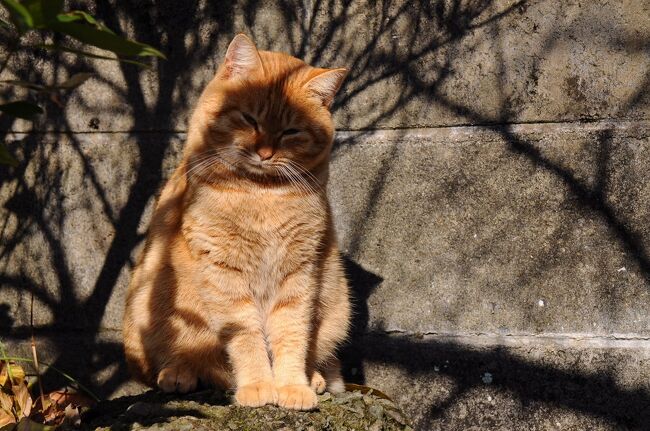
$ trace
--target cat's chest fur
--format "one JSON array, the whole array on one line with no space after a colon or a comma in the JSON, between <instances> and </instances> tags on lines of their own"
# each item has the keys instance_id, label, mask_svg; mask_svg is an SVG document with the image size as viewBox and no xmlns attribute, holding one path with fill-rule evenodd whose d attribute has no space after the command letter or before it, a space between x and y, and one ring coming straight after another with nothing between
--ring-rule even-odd
<instances>
[{"instance_id":1,"label":"cat's chest fur","mask_svg":"<svg viewBox=\"0 0 650 431\"><path fill-rule=\"evenodd\" d=\"M318 258L327 226L325 202L319 195L301 195L266 189L235 191L204 186L194 189L188 199L183 220L183 234L193 255L205 265L205 271L229 272L254 284L276 284L286 276L304 266L314 263Z\"/></svg>"}]
</instances>

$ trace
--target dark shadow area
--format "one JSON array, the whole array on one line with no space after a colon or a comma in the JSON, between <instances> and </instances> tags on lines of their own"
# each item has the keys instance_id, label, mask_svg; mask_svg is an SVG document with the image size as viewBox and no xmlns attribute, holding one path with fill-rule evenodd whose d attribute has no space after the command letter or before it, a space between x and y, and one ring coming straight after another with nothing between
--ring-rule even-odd
<instances>
[{"instance_id":1,"label":"dark shadow area","mask_svg":"<svg viewBox=\"0 0 650 431\"><path fill-rule=\"evenodd\" d=\"M369 321L368 296L379 286L382 281L381 277L367 271L348 257L344 257L344 262L346 274L348 278L351 292L352 312L352 317L351 328L348 341L340 350L341 359L343 370L343 376L346 382L362 384L365 383L363 344L368 329Z\"/></svg>"},{"instance_id":2,"label":"dark shadow area","mask_svg":"<svg viewBox=\"0 0 650 431\"><path fill-rule=\"evenodd\" d=\"M487 386L478 376L488 371L494 376L489 386L510 393L526 405L540 402L601 418L628 429L645 429L650 421L650 394L644 390L628 390L618 387L611 375L563 371L549 366L535 365L512 355L506 348L473 349L463 345L450 342L419 340L405 336L393 336L371 331L367 336L364 346L365 359L371 362L396 366L415 377L431 376L434 364L438 364L436 374L452 378L455 384L455 390L441 405L431 405L429 422L423 425L422 430L444 415L445 411L473 389ZM452 364L447 367L440 364Z\"/></svg>"},{"instance_id":3,"label":"dark shadow area","mask_svg":"<svg viewBox=\"0 0 650 431\"><path fill-rule=\"evenodd\" d=\"M118 422L122 425L131 425L136 423L146 426L151 426L158 423L164 423L168 418L187 416L198 418L206 418L205 414L195 408L185 408L181 407L175 408L167 407L163 404L173 401L181 403L185 401L192 401L215 406L220 405L224 406L230 404L230 399L223 393L210 390L195 393L183 396L163 394L159 392L152 391L136 396L123 397L117 400L102 402L82 416L82 421L87 429L93 429L97 427L111 427Z\"/></svg>"},{"instance_id":4,"label":"dark shadow area","mask_svg":"<svg viewBox=\"0 0 650 431\"><path fill-rule=\"evenodd\" d=\"M8 331L13 325L14 320L9 314L11 307L9 304L3 303L0 306L0 328L4 331Z\"/></svg>"},{"instance_id":5,"label":"dark shadow area","mask_svg":"<svg viewBox=\"0 0 650 431\"><path fill-rule=\"evenodd\" d=\"M91 133L33 134L9 145L21 161L17 168L0 173L0 184L11 197L5 200L0 222L0 294L20 292L20 308L24 311L32 293L50 323L36 327L36 335L49 341L47 351L55 358L53 365L73 375L103 396L110 396L128 377L119 336L111 331L111 341L102 328L109 300L124 288L119 276L133 266L132 254L143 238L139 228L149 204L170 172L165 164L176 138L171 127L180 114L187 116L202 84L193 83L193 70L215 67L224 53L216 49L240 30L262 39L269 30L265 15L268 2L185 2L165 1L99 2L87 6L111 28L162 49L170 60L155 63L153 72L144 72L130 65L121 65L116 81L102 75L102 64L36 53L53 63L53 76L85 70L97 71L97 80L129 105L134 115L132 128L118 138L132 142L135 164L130 182L106 184L101 181L100 163L85 152L95 136ZM475 36L480 29L489 29L490 41L502 41L500 22L515 15L526 24L528 7L550 1L495 2L491 0L385 1L369 2L367 26L360 28L354 17L362 12L351 2L317 1L310 3L282 0L276 2L282 39L293 54L319 66L347 66L351 73L334 107L338 118L361 136L378 128L421 127L419 112L435 109L453 119L439 125L472 125L495 133L506 143L509 153L521 156L565 185L576 208L600 219L650 284L650 258L643 226L632 225L608 197L611 131L600 132L595 143L602 149L597 165L599 182L587 183L570 169L554 161L512 129L523 105L509 95L504 49L492 53L501 61L501 81L489 89L499 101L496 114L463 104L450 96L449 81L466 73L458 59L483 49ZM622 426L642 429L650 423L649 394L617 387L610 376L573 373L530 364L503 351L477 351L455 344L368 332L370 323L367 299L383 282L382 274L372 274L357 263L367 219L373 217L390 166L386 163L374 179L370 197L351 230L351 249L345 263L352 290L355 314L349 343L342 349L345 377L349 382L365 382L364 362L393 365L417 377L433 374L433 364L449 360L463 365L441 372L456 382L458 390L445 404L431 406L431 420L442 416L455 400L476 386L476 371L495 371L494 386L513 393L523 402L542 402L610 420ZM102 209L95 217L110 221L105 250L97 265L94 283L80 285L77 276L79 263L66 248L64 230L69 229L65 201L81 191L64 189L67 167L56 158L67 150L81 160L84 190L96 198ZM18 318L5 298L0 305L0 336L20 341L30 339L28 326L14 326L16 321L24 322L24 313ZM646 69L644 80L615 114L625 117L643 102L650 74ZM569 23L544 36L543 51L529 54L538 59L550 55L560 37L573 30ZM44 129L70 130L72 122L50 105L50 114L40 126ZM626 40L622 34L621 41L630 52L647 50L650 40ZM17 70L19 77L35 81L50 79L48 73L33 70ZM66 382L50 369L42 379L54 387ZM78 103L81 109L99 113L103 109L82 98ZM530 83L532 97L539 79L536 60ZM399 92L376 90L387 82L399 88ZM127 192L120 201L111 193L118 188ZM30 266L30 253L43 267ZM0 119L0 129L10 129L6 119ZM278 49L282 42L259 48ZM409 104L423 100L418 111ZM359 38L349 36L353 26ZM352 137L344 145L356 145ZM585 122L601 119L587 116ZM364 120L354 119L362 111Z\"/></svg>"}]
</instances>

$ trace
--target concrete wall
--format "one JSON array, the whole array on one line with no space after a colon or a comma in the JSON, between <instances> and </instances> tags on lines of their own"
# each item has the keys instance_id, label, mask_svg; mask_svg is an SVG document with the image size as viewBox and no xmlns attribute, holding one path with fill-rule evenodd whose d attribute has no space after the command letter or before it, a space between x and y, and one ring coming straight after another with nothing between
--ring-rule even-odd
<instances>
[{"instance_id":1,"label":"concrete wall","mask_svg":"<svg viewBox=\"0 0 650 431\"><path fill-rule=\"evenodd\" d=\"M334 107L339 132L333 157L330 193L356 299L355 330L345 353L347 379L377 386L398 400L422 429L639 429L650 420L650 230L650 104L646 90L650 81L650 1L476 1L296 2L279 0L227 2L137 2L87 5L111 27L161 48L170 57L146 71L112 62L84 62L71 57L18 57L9 67L16 76L49 82L82 70L94 70L95 76L76 91L62 97L63 107L46 101L47 114L35 124L2 122L6 141L21 160L20 167L1 175L0 335L13 351L27 350L31 291L35 297L35 325L42 355L107 395L128 391L119 340L124 293L133 259L142 243L156 192L178 160L189 112L203 85L210 79L231 37L240 30L254 37L260 49L283 50L322 67L347 66L352 71Z\"/></svg>"}]
</instances>

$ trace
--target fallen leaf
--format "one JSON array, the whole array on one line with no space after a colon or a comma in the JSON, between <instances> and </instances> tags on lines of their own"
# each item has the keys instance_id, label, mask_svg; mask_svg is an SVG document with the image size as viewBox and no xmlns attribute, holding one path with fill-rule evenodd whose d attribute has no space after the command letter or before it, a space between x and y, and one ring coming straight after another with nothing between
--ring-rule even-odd
<instances>
[{"instance_id":1,"label":"fallen leaf","mask_svg":"<svg viewBox=\"0 0 650 431\"><path fill-rule=\"evenodd\" d=\"M24 383L20 383L22 384L12 386L12 389L14 393L14 402L16 406L17 414L18 418L27 417L30 415L33 402L27 387Z\"/></svg>"},{"instance_id":2,"label":"fallen leaf","mask_svg":"<svg viewBox=\"0 0 650 431\"><path fill-rule=\"evenodd\" d=\"M25 379L25 372L23 368L19 365L14 363L8 363L5 361L0 361L0 386L4 386L8 382L9 376L13 376L12 384L17 384L21 382Z\"/></svg>"},{"instance_id":3,"label":"fallen leaf","mask_svg":"<svg viewBox=\"0 0 650 431\"><path fill-rule=\"evenodd\" d=\"M392 402L393 400L384 393L374 388L362 385L347 383L345 386L346 391L351 392L358 391L363 394L367 394L369 393L379 398L382 398Z\"/></svg>"},{"instance_id":4,"label":"fallen leaf","mask_svg":"<svg viewBox=\"0 0 650 431\"><path fill-rule=\"evenodd\" d=\"M13 424L17 423L16 422L14 415L8 411L4 410L5 409L0 409L0 428L1 428L7 425Z\"/></svg>"},{"instance_id":5,"label":"fallen leaf","mask_svg":"<svg viewBox=\"0 0 650 431\"><path fill-rule=\"evenodd\" d=\"M1 391L0 392L0 409L10 412L12 410L13 404L13 400L10 395L7 394Z\"/></svg>"},{"instance_id":6,"label":"fallen leaf","mask_svg":"<svg viewBox=\"0 0 650 431\"><path fill-rule=\"evenodd\" d=\"M51 401L61 406L65 406L71 404L77 407L92 407L97 403L92 399L83 394L67 388L60 390L51 392L48 397Z\"/></svg>"}]
</instances>

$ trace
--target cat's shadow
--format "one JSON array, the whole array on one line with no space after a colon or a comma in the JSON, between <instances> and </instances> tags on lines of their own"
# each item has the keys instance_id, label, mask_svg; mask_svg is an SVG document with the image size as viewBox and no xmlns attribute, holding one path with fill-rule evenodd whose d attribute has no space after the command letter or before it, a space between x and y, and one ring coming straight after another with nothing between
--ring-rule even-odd
<instances>
[{"instance_id":1,"label":"cat's shadow","mask_svg":"<svg viewBox=\"0 0 650 431\"><path fill-rule=\"evenodd\" d=\"M345 271L350 287L351 299L353 311L349 336L347 341L340 351L340 356L344 380L349 383L365 384L365 375L363 362L365 357L364 338L368 331L369 317L368 298L384 279L380 276L366 270L348 256L344 256Z\"/></svg>"}]
</instances>

